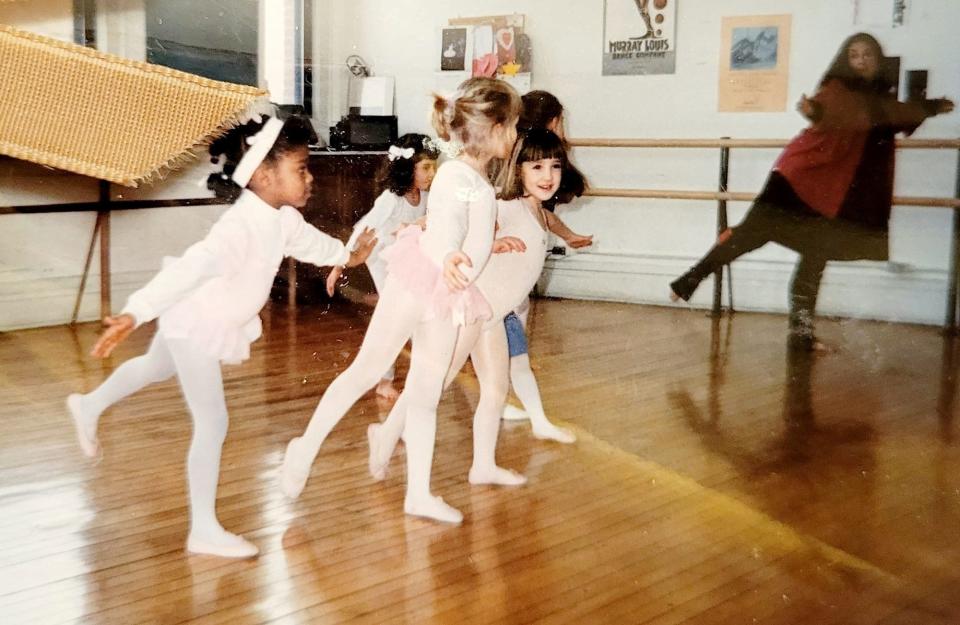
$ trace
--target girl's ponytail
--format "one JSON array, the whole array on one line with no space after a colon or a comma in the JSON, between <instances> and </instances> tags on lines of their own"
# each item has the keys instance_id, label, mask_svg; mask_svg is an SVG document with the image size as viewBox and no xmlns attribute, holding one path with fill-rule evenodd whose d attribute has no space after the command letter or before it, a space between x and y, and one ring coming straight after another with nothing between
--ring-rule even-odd
<instances>
[{"instance_id":1,"label":"girl's ponytail","mask_svg":"<svg viewBox=\"0 0 960 625\"><path fill-rule=\"evenodd\" d=\"M455 111L456 101L435 93L433 96L434 99L431 123L439 138L445 141L450 141L452 134L452 123Z\"/></svg>"}]
</instances>

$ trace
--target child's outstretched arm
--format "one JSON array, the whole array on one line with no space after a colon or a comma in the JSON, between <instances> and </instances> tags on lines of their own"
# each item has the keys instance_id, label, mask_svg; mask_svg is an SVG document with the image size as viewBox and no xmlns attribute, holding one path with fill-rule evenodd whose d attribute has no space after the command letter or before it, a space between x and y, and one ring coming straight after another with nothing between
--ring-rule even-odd
<instances>
[{"instance_id":1,"label":"child's outstretched arm","mask_svg":"<svg viewBox=\"0 0 960 625\"><path fill-rule=\"evenodd\" d=\"M552 212L544 210L547 226L550 232L561 238L571 247L575 249L591 246L593 242L593 235L581 235L574 232L556 215Z\"/></svg>"},{"instance_id":2,"label":"child's outstretched arm","mask_svg":"<svg viewBox=\"0 0 960 625\"><path fill-rule=\"evenodd\" d=\"M162 313L194 291L199 286L214 277L234 272L245 256L247 234L242 225L228 219L220 219L205 238L189 247L183 255L164 267L144 286L129 297L120 317L129 316L133 321L135 327L159 317Z\"/></svg>"},{"instance_id":3,"label":"child's outstretched arm","mask_svg":"<svg viewBox=\"0 0 960 625\"><path fill-rule=\"evenodd\" d=\"M345 265L338 265L333 267L327 277L326 282L326 291L329 297L333 297L337 283L342 275L343 271L345 267L353 267L365 262L372 252L378 241L373 230L365 228L355 239L350 239L355 241L354 246ZM351 248L349 242L347 248Z\"/></svg>"},{"instance_id":4,"label":"child's outstretched arm","mask_svg":"<svg viewBox=\"0 0 960 625\"><path fill-rule=\"evenodd\" d=\"M354 266L365 261L376 244L375 232L365 228L356 239L356 248L353 252L341 241L323 232L306 222L301 214L295 208L285 207L281 209L285 236L284 254L303 262L307 262L319 266Z\"/></svg>"},{"instance_id":5,"label":"child's outstretched arm","mask_svg":"<svg viewBox=\"0 0 960 625\"><path fill-rule=\"evenodd\" d=\"M110 355L115 347L125 340L133 331L136 327L137 323L133 316L129 314L119 314L121 315L107 317L102 321L106 328L101 334L91 351L91 356L98 358L105 358Z\"/></svg>"},{"instance_id":6,"label":"child's outstretched arm","mask_svg":"<svg viewBox=\"0 0 960 625\"><path fill-rule=\"evenodd\" d=\"M335 266L330 271L327 277L325 285L326 285L326 292L329 297L333 297L338 282L343 273L343 266Z\"/></svg>"},{"instance_id":7,"label":"child's outstretched arm","mask_svg":"<svg viewBox=\"0 0 960 625\"><path fill-rule=\"evenodd\" d=\"M370 229L365 228L361 234L356 239L353 247L348 246L349 251L349 258L345 265L348 267L353 267L364 263L369 257L378 242L375 231Z\"/></svg>"}]
</instances>

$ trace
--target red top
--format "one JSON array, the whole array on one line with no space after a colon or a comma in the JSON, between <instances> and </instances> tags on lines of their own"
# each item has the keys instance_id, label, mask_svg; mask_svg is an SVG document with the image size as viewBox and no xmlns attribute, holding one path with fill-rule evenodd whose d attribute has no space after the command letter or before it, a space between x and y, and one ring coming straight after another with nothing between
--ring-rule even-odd
<instances>
[{"instance_id":1,"label":"red top","mask_svg":"<svg viewBox=\"0 0 960 625\"><path fill-rule=\"evenodd\" d=\"M921 103L900 103L892 97L848 89L840 80L831 79L821 86L813 100L817 113L813 122L788 144L772 167L788 180L798 197L814 210L830 219L838 216L864 155L864 148L871 131L885 126L893 133L901 131L911 133L930 113ZM880 159L886 161L880 169L884 178L884 187L890 189L881 200L886 206L876 206L877 210L888 214L892 197L894 153L890 151Z\"/></svg>"}]
</instances>

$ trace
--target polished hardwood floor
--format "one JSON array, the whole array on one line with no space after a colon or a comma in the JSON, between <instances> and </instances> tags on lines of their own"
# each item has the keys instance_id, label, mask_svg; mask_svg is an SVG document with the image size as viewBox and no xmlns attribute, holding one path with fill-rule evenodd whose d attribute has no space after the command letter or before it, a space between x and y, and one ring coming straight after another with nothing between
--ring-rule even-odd
<instances>
[{"instance_id":1,"label":"polished hardwood floor","mask_svg":"<svg viewBox=\"0 0 960 625\"><path fill-rule=\"evenodd\" d=\"M467 514L460 528L407 518L402 514L403 464L398 456L385 483L371 482L366 471L365 426L387 411L371 394L358 403L326 442L302 498L287 502L277 490L276 475L284 442L301 431L323 389L354 354L366 323L366 312L347 306L266 309L265 334L248 363L224 369L231 425L224 453L218 507L223 523L261 546L260 558L242 562L185 554L187 523L183 464L191 428L175 380L151 387L109 410L102 421L103 460L93 465L80 456L62 401L70 391L91 389L125 359L144 350L152 330L140 330L106 362L86 357L98 330L95 324L0 333L0 624L278 623L350 623L960 624L960 451L955 394L959 347L932 328L850 321L821 321L821 334L838 352L812 357L786 350L784 317L741 313L717 323L698 311L606 303L536 300L531 323L531 353L549 415L574 428L580 439L572 447L534 440L525 423L504 423L499 451L500 464L524 471L531 483L518 489L471 487L466 483L476 382L465 372L442 401L433 489Z\"/></svg>"}]
</instances>

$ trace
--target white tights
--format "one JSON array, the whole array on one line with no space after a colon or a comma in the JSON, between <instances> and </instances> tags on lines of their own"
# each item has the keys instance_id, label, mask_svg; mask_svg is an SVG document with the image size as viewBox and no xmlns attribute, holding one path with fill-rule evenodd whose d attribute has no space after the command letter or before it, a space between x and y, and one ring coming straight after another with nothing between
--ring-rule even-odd
<instances>
[{"instance_id":1,"label":"white tights","mask_svg":"<svg viewBox=\"0 0 960 625\"><path fill-rule=\"evenodd\" d=\"M503 324L499 323L479 333L473 328L459 337L444 383L444 389L449 386L468 358L472 358L480 385L480 397L473 419L473 461L469 476L470 482L476 484L518 485L526 482L522 476L497 466L495 457L501 417L508 389L508 353L506 336ZM375 477L380 478L402 434L408 449L408 466L411 451L410 443L411 405L406 399L406 388L391 411L387 419L371 437L371 470Z\"/></svg>"},{"instance_id":2,"label":"white tights","mask_svg":"<svg viewBox=\"0 0 960 625\"><path fill-rule=\"evenodd\" d=\"M360 348L353 362L327 388L295 450L296 459L286 458L285 463L296 463L291 472L308 471L326 437L354 403L380 380L387 369L395 360L408 339L413 338L410 367L402 396L407 407L407 491L405 509L414 515L431 506L434 499L429 491L436 431L436 412L443 386L444 377L449 368L459 329L448 319L423 320L426 310L425 303L388 276ZM434 515L428 510L422 515L447 520L459 520L440 513ZM479 323L463 329L469 333Z\"/></svg>"},{"instance_id":3,"label":"white tights","mask_svg":"<svg viewBox=\"0 0 960 625\"><path fill-rule=\"evenodd\" d=\"M547 439L565 443L573 443L576 439L575 435L567 429L557 427L546 416L537 382L531 367L528 354L521 354L510 358L510 380L514 393L520 401L531 423L534 436L541 439ZM529 308L529 300L518 308L516 312L525 330L527 327Z\"/></svg>"},{"instance_id":4,"label":"white tights","mask_svg":"<svg viewBox=\"0 0 960 625\"><path fill-rule=\"evenodd\" d=\"M107 380L91 393L81 396L81 415L91 431L95 431L99 417L104 410L133 393L151 384L165 380L176 374L193 420L193 435L187 459L187 467L191 521L191 539L212 544L227 542L234 544L236 538L224 530L216 517L215 506L222 446L227 432L228 419L219 361L199 350L187 340L165 338L159 330L155 335L147 352L122 364Z\"/></svg>"}]
</instances>

